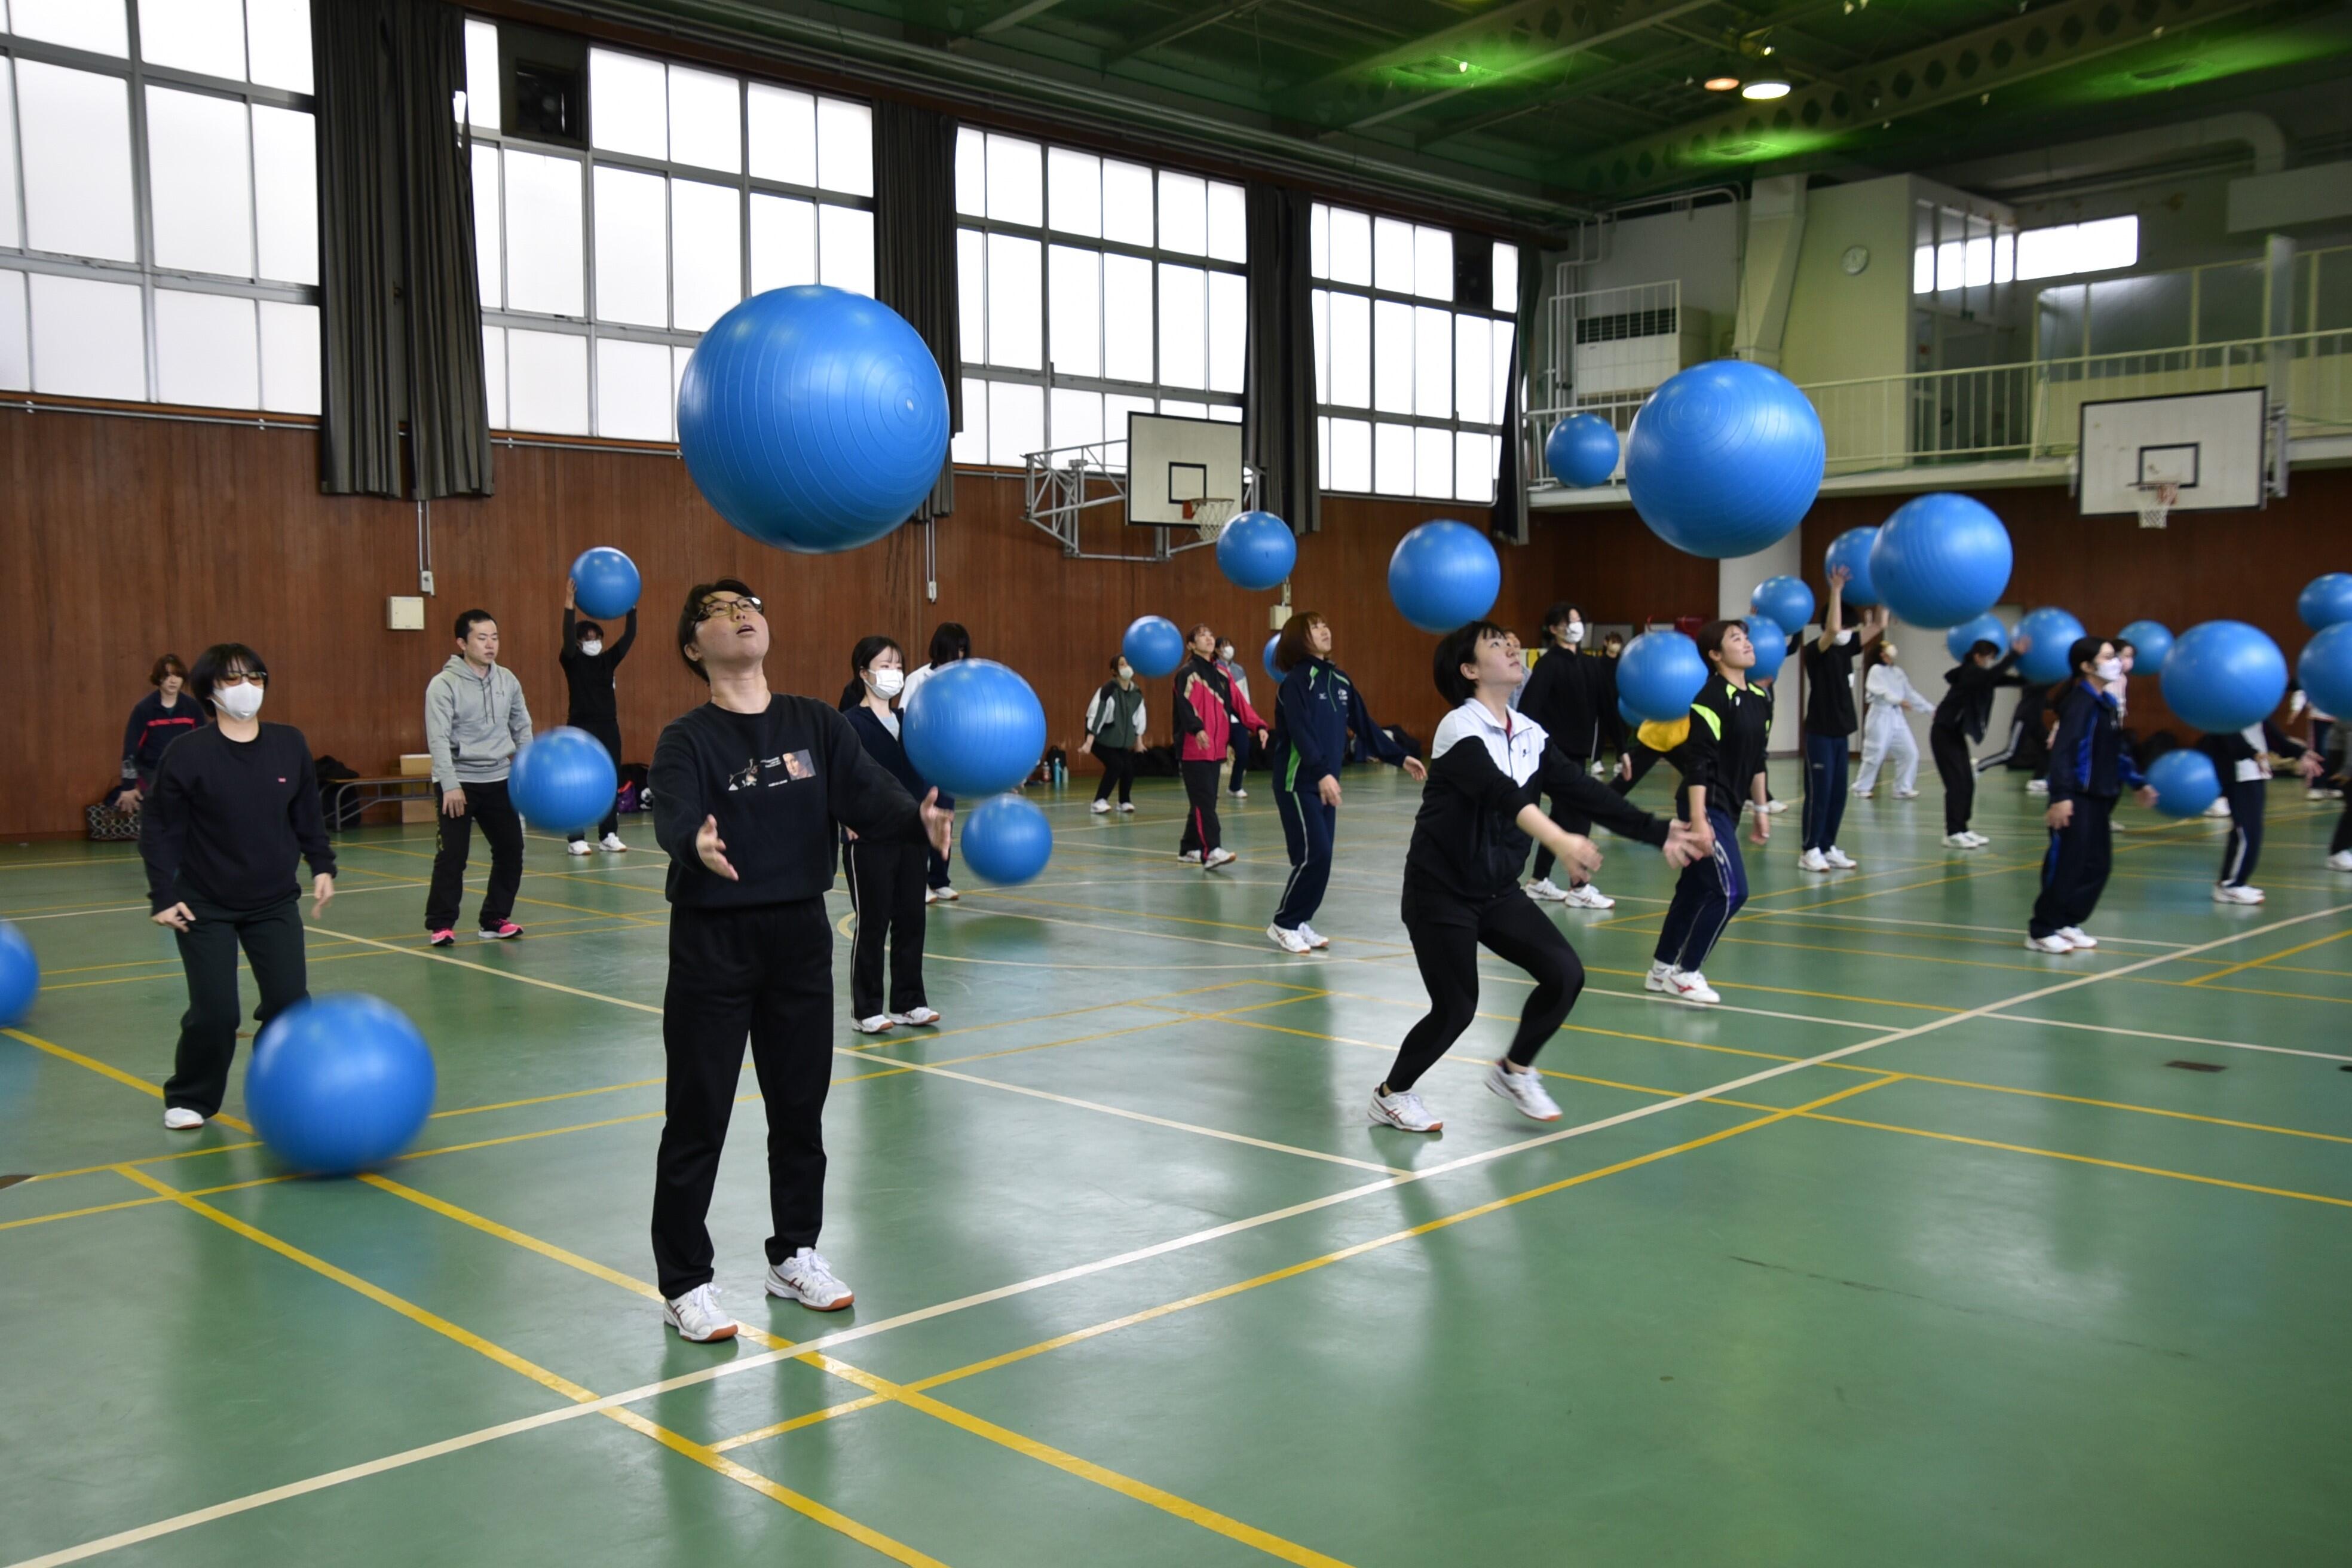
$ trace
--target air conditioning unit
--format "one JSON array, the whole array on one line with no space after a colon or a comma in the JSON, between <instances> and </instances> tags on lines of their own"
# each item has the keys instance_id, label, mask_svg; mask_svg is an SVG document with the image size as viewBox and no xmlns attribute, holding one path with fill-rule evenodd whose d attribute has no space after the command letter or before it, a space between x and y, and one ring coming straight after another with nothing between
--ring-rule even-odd
<instances>
[{"instance_id":1,"label":"air conditioning unit","mask_svg":"<svg viewBox=\"0 0 2352 1568\"><path fill-rule=\"evenodd\" d=\"M1655 306L1579 316L1574 322L1570 384L1578 405L1614 404L1653 390L1681 370L1712 357L1708 312L1676 303L1664 303Z\"/></svg>"}]
</instances>

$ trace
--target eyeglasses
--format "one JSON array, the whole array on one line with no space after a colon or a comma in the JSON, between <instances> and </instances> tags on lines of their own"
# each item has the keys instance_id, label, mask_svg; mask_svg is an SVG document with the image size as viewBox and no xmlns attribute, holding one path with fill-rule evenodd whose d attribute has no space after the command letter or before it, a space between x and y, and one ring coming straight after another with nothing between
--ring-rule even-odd
<instances>
[{"instance_id":1,"label":"eyeglasses","mask_svg":"<svg viewBox=\"0 0 2352 1568\"><path fill-rule=\"evenodd\" d=\"M267 687L268 677L266 671L225 671L214 677L214 684L215 688L235 686L248 683L257 687Z\"/></svg>"},{"instance_id":2,"label":"eyeglasses","mask_svg":"<svg viewBox=\"0 0 2352 1568\"><path fill-rule=\"evenodd\" d=\"M706 600L698 606L698 620L707 620L722 617L738 618L742 612L758 614L763 611L763 603L759 597L747 595L726 598L714 597Z\"/></svg>"}]
</instances>

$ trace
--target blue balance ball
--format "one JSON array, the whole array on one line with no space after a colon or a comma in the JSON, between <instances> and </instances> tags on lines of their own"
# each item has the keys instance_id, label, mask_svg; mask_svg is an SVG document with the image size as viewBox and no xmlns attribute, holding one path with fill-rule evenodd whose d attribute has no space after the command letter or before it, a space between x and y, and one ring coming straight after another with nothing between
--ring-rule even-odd
<instances>
[{"instance_id":1,"label":"blue balance ball","mask_svg":"<svg viewBox=\"0 0 2352 1568\"><path fill-rule=\"evenodd\" d=\"M1812 592L1799 576L1781 574L1766 579L1751 594L1750 608L1756 614L1771 619L1791 633L1801 632L1814 618L1815 600Z\"/></svg>"},{"instance_id":2,"label":"blue balance ball","mask_svg":"<svg viewBox=\"0 0 2352 1568\"><path fill-rule=\"evenodd\" d=\"M366 994L341 992L310 998L273 1019L256 1040L246 1080L246 1100L256 1131L277 1156L299 1171L341 1176L383 1164L406 1148L422 1127L435 1100L436 1072L432 1053L415 1026L391 1004Z\"/></svg>"},{"instance_id":3,"label":"blue balance ball","mask_svg":"<svg viewBox=\"0 0 2352 1568\"><path fill-rule=\"evenodd\" d=\"M1852 574L1843 591L1843 603L1848 606L1874 606L1881 601L1871 576L1870 556L1879 531L1876 527L1864 526L1849 530L1835 538L1824 554L1824 573L1843 566Z\"/></svg>"},{"instance_id":4,"label":"blue balance ball","mask_svg":"<svg viewBox=\"0 0 2352 1568\"><path fill-rule=\"evenodd\" d=\"M733 306L703 335L686 368L677 398L679 443L689 474L707 500L732 527L762 542L805 553L844 551L871 542L891 532L915 510L940 475L949 443L948 395L937 363L922 339L902 317L875 300L836 289L808 285L767 290Z\"/></svg>"},{"instance_id":5,"label":"blue balance ball","mask_svg":"<svg viewBox=\"0 0 2352 1568\"><path fill-rule=\"evenodd\" d=\"M940 668L921 685L902 717L902 739L909 760L921 776L950 796L983 796L1011 790L1029 775L1044 752L1046 737L1045 717L1032 688L1017 672L995 661L967 658Z\"/></svg>"},{"instance_id":6,"label":"blue balance ball","mask_svg":"<svg viewBox=\"0 0 2352 1568\"><path fill-rule=\"evenodd\" d=\"M2143 618L2128 624L2117 634L2118 637L2134 645L2135 654L2133 673L2143 676L2158 674L2175 642L2173 633L2161 623Z\"/></svg>"},{"instance_id":7,"label":"blue balance ball","mask_svg":"<svg viewBox=\"0 0 2352 1568\"><path fill-rule=\"evenodd\" d=\"M1945 640L1948 650L1955 660L1965 660L1977 641L1993 643L1997 656L2005 655L2010 646L2010 632L1997 616L1988 613L1949 628Z\"/></svg>"},{"instance_id":8,"label":"blue balance ball","mask_svg":"<svg viewBox=\"0 0 2352 1568\"><path fill-rule=\"evenodd\" d=\"M2312 703L2323 711L2337 715L2339 724L2352 716L2352 618L2326 627L2310 639L2298 657L2297 676ZM5 998L0 998L0 1018L5 1018L6 1010Z\"/></svg>"},{"instance_id":9,"label":"blue balance ball","mask_svg":"<svg viewBox=\"0 0 2352 1568\"><path fill-rule=\"evenodd\" d=\"M2021 658L2018 668L2026 679L2050 685L2066 679L2072 668L2069 658L2072 644L2085 635L2082 623L2067 611L2054 607L2041 607L2029 612L2019 623L2011 638L2029 638L2032 646Z\"/></svg>"},{"instance_id":10,"label":"blue balance ball","mask_svg":"<svg viewBox=\"0 0 2352 1568\"><path fill-rule=\"evenodd\" d=\"M2147 783L2158 793L2155 810L2176 818L2200 816L2221 794L2221 785L2212 761L2203 752L2186 746L2168 752L2155 761L2147 771Z\"/></svg>"},{"instance_id":11,"label":"blue balance ball","mask_svg":"<svg viewBox=\"0 0 2352 1568\"><path fill-rule=\"evenodd\" d=\"M598 621L624 616L636 606L641 592L640 574L629 556L612 547L594 547L582 553L573 563L571 573L578 611Z\"/></svg>"},{"instance_id":12,"label":"blue balance ball","mask_svg":"<svg viewBox=\"0 0 2352 1568\"><path fill-rule=\"evenodd\" d=\"M1777 678L1786 658L1789 631L1777 621L1766 616L1752 615L1743 619L1757 657L1750 672L1750 679L1768 680Z\"/></svg>"},{"instance_id":13,"label":"blue balance ball","mask_svg":"<svg viewBox=\"0 0 2352 1568\"><path fill-rule=\"evenodd\" d=\"M1575 488L1587 488L1606 483L1614 472L1622 451L1618 433L1609 422L1592 414L1576 414L1558 423L1546 439L1544 452L1547 468L1559 483Z\"/></svg>"},{"instance_id":14,"label":"blue balance ball","mask_svg":"<svg viewBox=\"0 0 2352 1568\"><path fill-rule=\"evenodd\" d=\"M1286 673L1276 666L1276 653L1283 634L1277 632L1270 636L1265 646L1262 656L1262 663L1269 677L1278 682L1284 679Z\"/></svg>"},{"instance_id":15,"label":"blue balance ball","mask_svg":"<svg viewBox=\"0 0 2352 1568\"><path fill-rule=\"evenodd\" d=\"M2251 625L2233 621L2212 621L2192 626L2178 637L2161 670L2161 688L2167 707L2188 726L2209 733L2238 731L2270 715L2283 700L2289 674L2284 654L2268 636Z\"/></svg>"},{"instance_id":16,"label":"blue balance ball","mask_svg":"<svg viewBox=\"0 0 2352 1568\"><path fill-rule=\"evenodd\" d=\"M1915 497L1895 510L1877 531L1867 563L1867 581L1886 607L1909 624L1924 627L1948 627L1973 618L1998 602L2008 584L2013 562L2011 541L2002 522L1990 509L1969 496L1937 491Z\"/></svg>"},{"instance_id":17,"label":"blue balance ball","mask_svg":"<svg viewBox=\"0 0 2352 1568\"><path fill-rule=\"evenodd\" d=\"M2315 630L2322 630L2352 618L2352 573L2332 572L2315 578L2304 589L2297 601L2298 614L2307 626Z\"/></svg>"},{"instance_id":18,"label":"blue balance ball","mask_svg":"<svg viewBox=\"0 0 2352 1568\"><path fill-rule=\"evenodd\" d=\"M1121 651L1138 676L1154 679L1169 676L1184 661L1185 643L1182 635L1171 621L1160 616L1144 616L1132 622L1122 637Z\"/></svg>"},{"instance_id":19,"label":"blue balance ball","mask_svg":"<svg viewBox=\"0 0 2352 1568\"><path fill-rule=\"evenodd\" d=\"M1406 534L1392 553L1387 580L1393 603L1405 619L1423 631L1446 633L1486 616L1499 594L1501 569L1496 552L1483 533L1460 521L1440 519L1419 525Z\"/></svg>"},{"instance_id":20,"label":"blue balance ball","mask_svg":"<svg viewBox=\"0 0 2352 1568\"><path fill-rule=\"evenodd\" d=\"M1253 592L1276 588L1288 576L1297 559L1297 541L1290 528L1284 521L1264 510L1249 510L1234 517L1219 534L1215 547L1216 563L1224 575L1238 586Z\"/></svg>"},{"instance_id":21,"label":"blue balance ball","mask_svg":"<svg viewBox=\"0 0 2352 1568\"><path fill-rule=\"evenodd\" d=\"M614 808L617 778L614 761L602 742L583 730L564 726L535 735L514 758L509 781L510 798L528 824L543 830L568 834L588 830Z\"/></svg>"},{"instance_id":22,"label":"blue balance ball","mask_svg":"<svg viewBox=\"0 0 2352 1568\"><path fill-rule=\"evenodd\" d=\"M1018 795L1005 794L988 800L968 815L957 837L965 864L982 879L998 884L1017 884L1032 880L1045 868L1053 849L1053 834L1044 811Z\"/></svg>"},{"instance_id":23,"label":"blue balance ball","mask_svg":"<svg viewBox=\"0 0 2352 1568\"><path fill-rule=\"evenodd\" d=\"M1708 668L1693 639L1679 631L1661 630L1640 635L1625 647L1618 663L1618 687L1622 701L1643 719L1665 722L1684 717L1706 681Z\"/></svg>"},{"instance_id":24,"label":"blue balance ball","mask_svg":"<svg viewBox=\"0 0 2352 1568\"><path fill-rule=\"evenodd\" d=\"M1645 721L1640 714L1636 712L1620 697L1617 704L1619 716L1629 731L1636 730Z\"/></svg>"},{"instance_id":25,"label":"blue balance ball","mask_svg":"<svg viewBox=\"0 0 2352 1568\"><path fill-rule=\"evenodd\" d=\"M14 1026L26 1016L40 988L40 966L35 952L19 929L11 922L0 921L0 1027Z\"/></svg>"},{"instance_id":26,"label":"blue balance ball","mask_svg":"<svg viewBox=\"0 0 2352 1568\"><path fill-rule=\"evenodd\" d=\"M1779 373L1751 362L1721 359L1693 366L1669 378L1641 410L1625 442L1624 462L1629 498L1644 522L1665 542L1694 555L1721 559L1755 553L1787 535L1811 506L1824 473L1825 442L1820 418L1805 395Z\"/></svg>"}]
</instances>

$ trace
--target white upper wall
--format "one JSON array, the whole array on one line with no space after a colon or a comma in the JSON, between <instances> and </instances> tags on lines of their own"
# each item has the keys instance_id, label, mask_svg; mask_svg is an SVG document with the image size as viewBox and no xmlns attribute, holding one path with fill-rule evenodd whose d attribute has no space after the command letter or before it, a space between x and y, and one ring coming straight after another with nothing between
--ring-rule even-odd
<instances>
[{"instance_id":1,"label":"white upper wall","mask_svg":"<svg viewBox=\"0 0 2352 1568\"><path fill-rule=\"evenodd\" d=\"M1738 225L1741 207L1720 200L1714 205L1631 218L1610 226L1606 258L1585 268L1582 288L1594 289L1680 279L1684 304L1708 312L1713 352L1721 352L1736 321L1738 295Z\"/></svg>"}]
</instances>

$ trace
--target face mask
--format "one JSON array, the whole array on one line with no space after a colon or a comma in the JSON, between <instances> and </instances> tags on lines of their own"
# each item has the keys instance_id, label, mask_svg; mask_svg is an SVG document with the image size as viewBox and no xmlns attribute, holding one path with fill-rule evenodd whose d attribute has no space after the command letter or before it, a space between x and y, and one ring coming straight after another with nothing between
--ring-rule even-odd
<instances>
[{"instance_id":1,"label":"face mask","mask_svg":"<svg viewBox=\"0 0 2352 1568\"><path fill-rule=\"evenodd\" d=\"M585 639L579 646L583 655L593 658L601 654L604 646L600 639Z\"/></svg>"},{"instance_id":2,"label":"face mask","mask_svg":"<svg viewBox=\"0 0 2352 1568\"><path fill-rule=\"evenodd\" d=\"M1118 667L1116 673L1118 679L1122 681L1131 679L1133 673L1131 667L1122 664Z\"/></svg>"},{"instance_id":3,"label":"face mask","mask_svg":"<svg viewBox=\"0 0 2352 1568\"><path fill-rule=\"evenodd\" d=\"M2101 681L2112 681L2120 678L2123 674L2121 660L2111 658L2097 661L2095 667L2095 673Z\"/></svg>"},{"instance_id":4,"label":"face mask","mask_svg":"<svg viewBox=\"0 0 2352 1568\"><path fill-rule=\"evenodd\" d=\"M876 694L887 698L897 696L905 685L902 671L893 668L884 668L867 671L865 678L867 684Z\"/></svg>"},{"instance_id":5,"label":"face mask","mask_svg":"<svg viewBox=\"0 0 2352 1568\"><path fill-rule=\"evenodd\" d=\"M213 695L214 703L224 714L239 721L250 721L263 706L265 689L247 681L235 685L216 687Z\"/></svg>"},{"instance_id":6,"label":"face mask","mask_svg":"<svg viewBox=\"0 0 2352 1568\"><path fill-rule=\"evenodd\" d=\"M1221 647L1218 651L1217 658L1221 660L1230 662L1234 656L1234 649L1228 646Z\"/></svg>"},{"instance_id":7,"label":"face mask","mask_svg":"<svg viewBox=\"0 0 2352 1568\"><path fill-rule=\"evenodd\" d=\"M1581 623L1570 623L1566 627L1563 634L1564 640L1570 646L1580 645L1584 638L1586 629Z\"/></svg>"}]
</instances>

